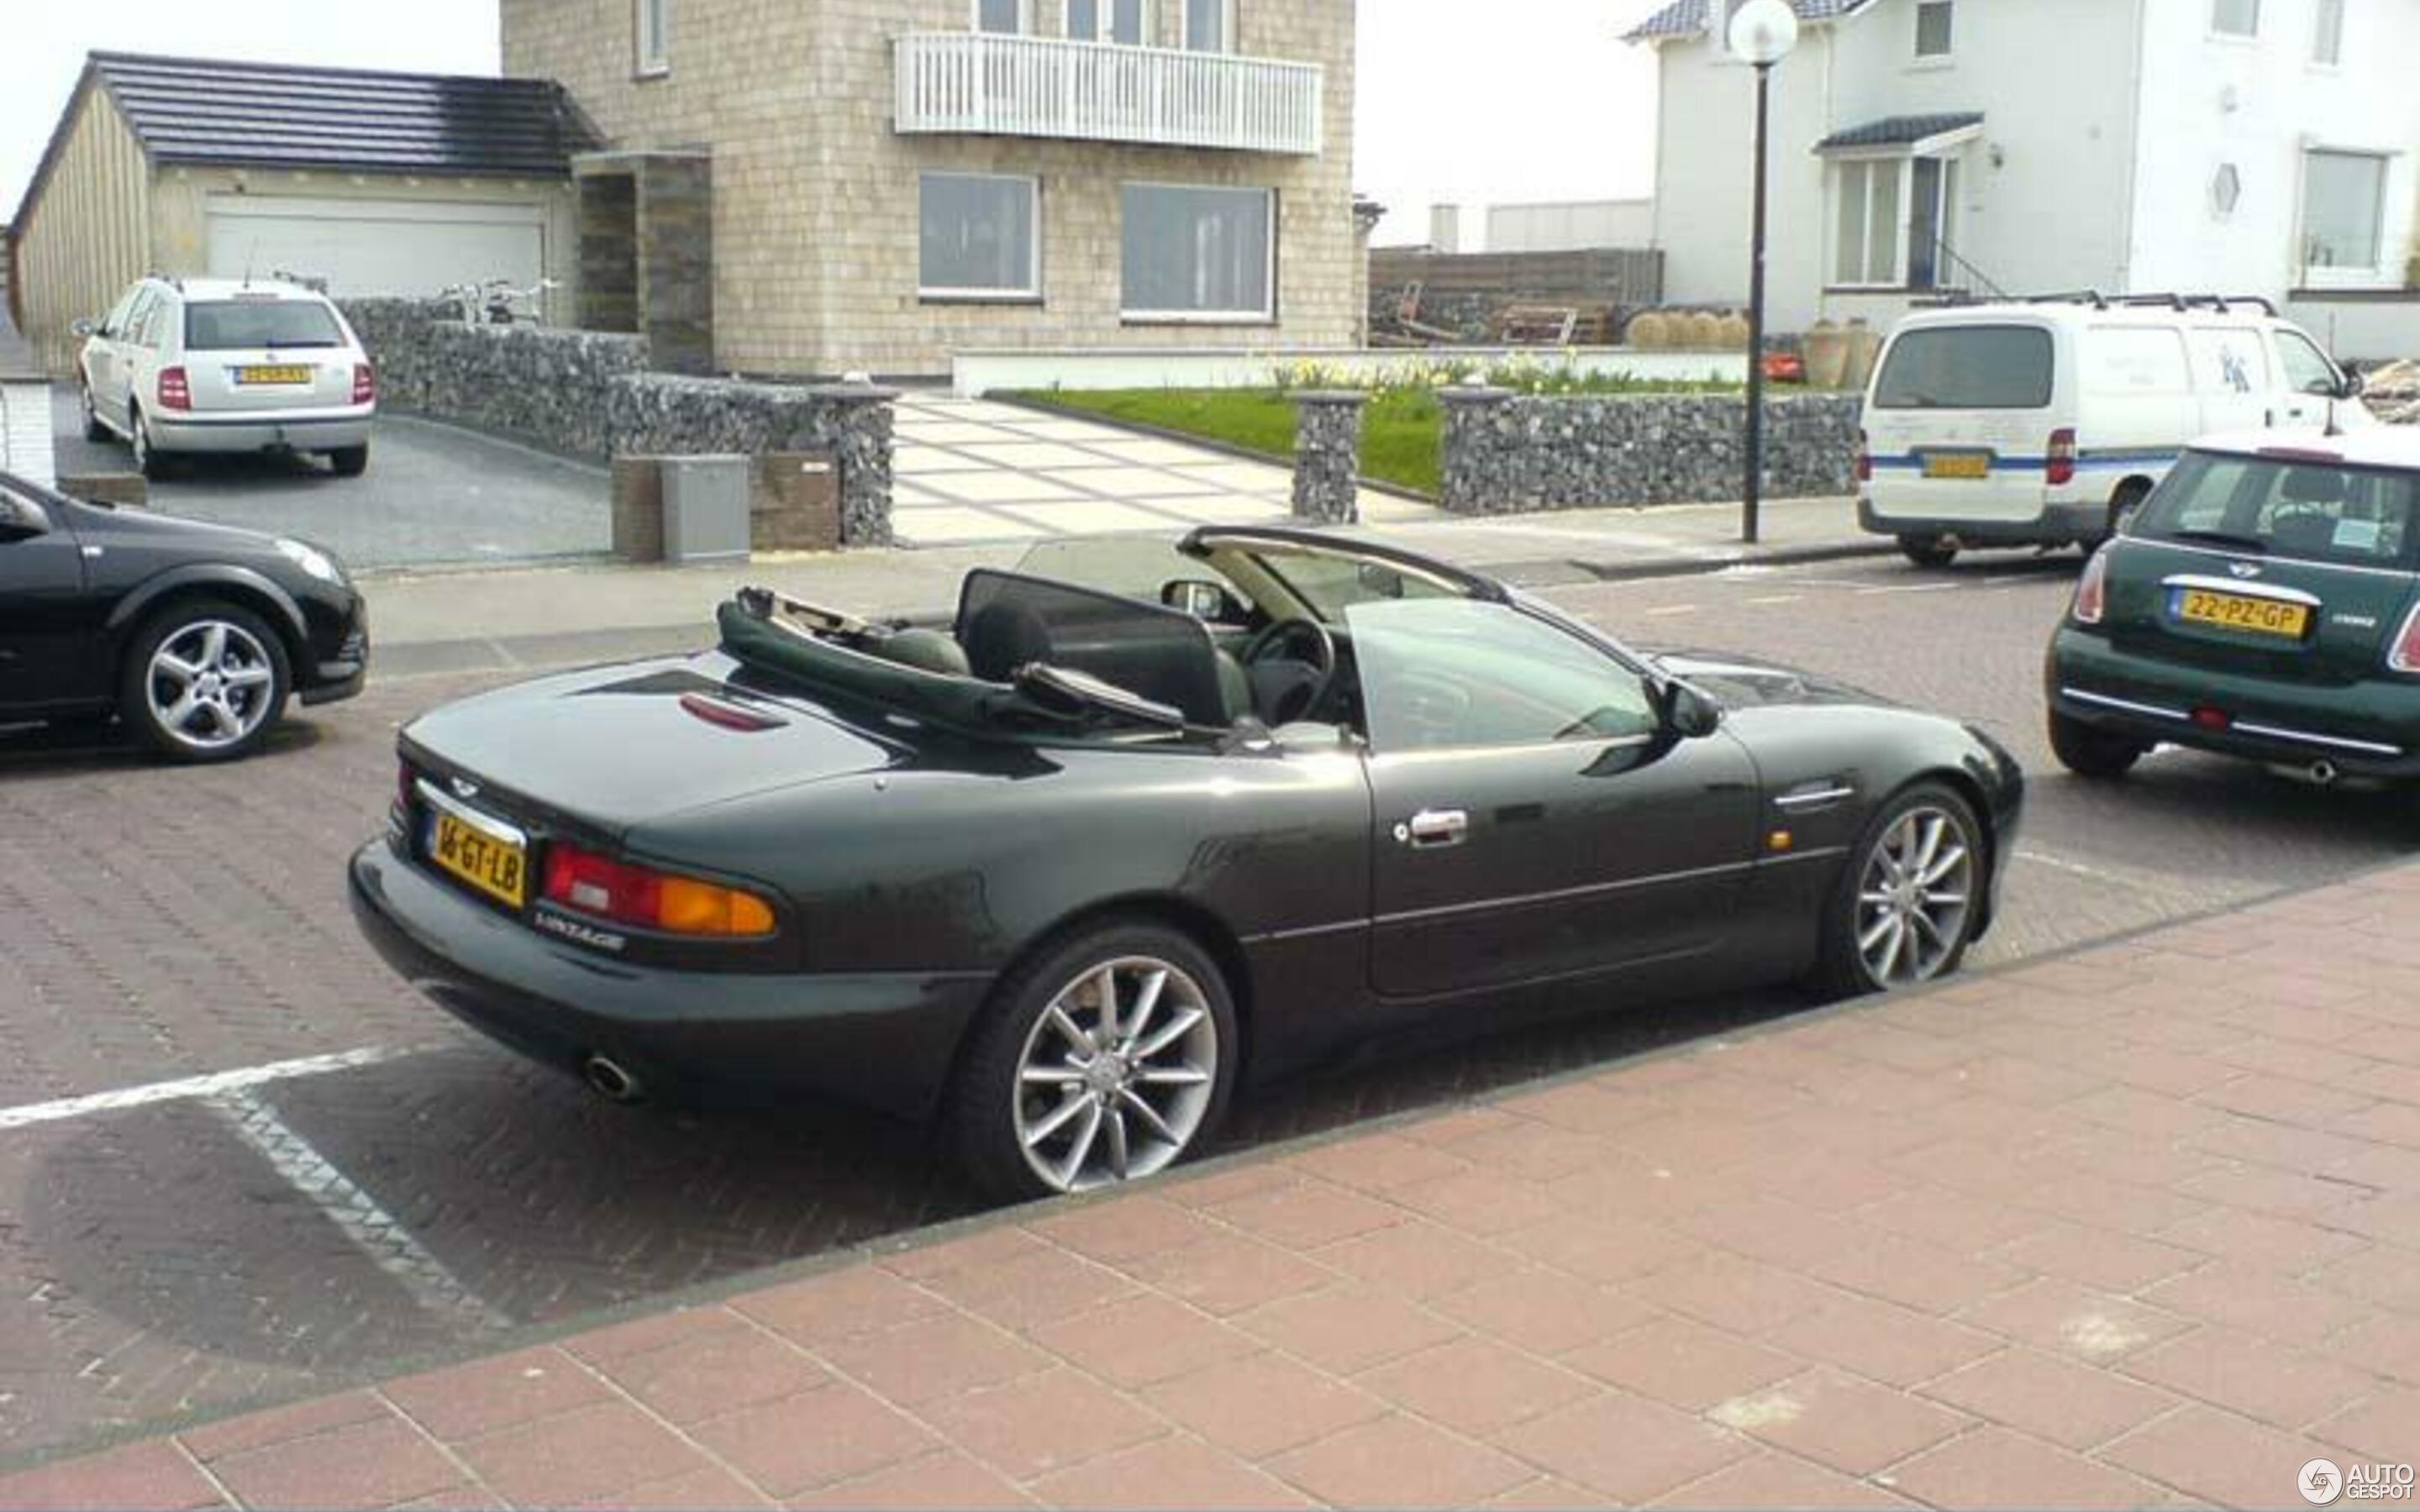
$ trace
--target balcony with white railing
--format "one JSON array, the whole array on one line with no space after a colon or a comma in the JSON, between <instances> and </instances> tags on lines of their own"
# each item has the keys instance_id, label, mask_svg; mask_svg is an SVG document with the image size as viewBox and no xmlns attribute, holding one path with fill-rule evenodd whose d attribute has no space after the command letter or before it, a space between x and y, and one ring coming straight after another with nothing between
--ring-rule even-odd
<instances>
[{"instance_id":1,"label":"balcony with white railing","mask_svg":"<svg viewBox=\"0 0 2420 1512\"><path fill-rule=\"evenodd\" d=\"M1054 138L1315 156L1324 147L1323 69L1314 64L1002 34L973 32L903 35L895 39L896 130L902 133L961 133Z\"/></svg>"}]
</instances>

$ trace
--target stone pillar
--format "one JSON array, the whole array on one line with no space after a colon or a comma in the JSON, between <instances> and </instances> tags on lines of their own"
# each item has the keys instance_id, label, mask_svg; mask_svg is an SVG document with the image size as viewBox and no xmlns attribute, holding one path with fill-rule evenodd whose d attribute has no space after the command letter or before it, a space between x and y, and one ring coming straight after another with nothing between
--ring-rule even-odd
<instances>
[{"instance_id":1,"label":"stone pillar","mask_svg":"<svg viewBox=\"0 0 2420 1512\"><path fill-rule=\"evenodd\" d=\"M1445 412L1442 437L1440 506L1450 514L1483 514L1502 512L1510 508L1512 490L1500 459L1511 453L1496 435L1514 394L1509 390L1467 382L1438 390Z\"/></svg>"},{"instance_id":2,"label":"stone pillar","mask_svg":"<svg viewBox=\"0 0 2420 1512\"><path fill-rule=\"evenodd\" d=\"M892 544L892 471L893 404L900 391L865 382L812 385L805 392L829 416L830 440L825 443L836 457L840 471L840 536L842 545L852 547L887 547Z\"/></svg>"},{"instance_id":3,"label":"stone pillar","mask_svg":"<svg viewBox=\"0 0 2420 1512\"><path fill-rule=\"evenodd\" d=\"M655 364L665 371L701 375L715 371L715 325L711 158L704 154L649 154L637 172L637 298L640 332L648 337Z\"/></svg>"},{"instance_id":4,"label":"stone pillar","mask_svg":"<svg viewBox=\"0 0 2420 1512\"><path fill-rule=\"evenodd\" d=\"M1295 395L1298 412L1297 434L1291 512L1295 519L1317 524L1348 524L1357 522L1357 466L1364 408L1369 395L1359 391L1305 391Z\"/></svg>"}]
</instances>

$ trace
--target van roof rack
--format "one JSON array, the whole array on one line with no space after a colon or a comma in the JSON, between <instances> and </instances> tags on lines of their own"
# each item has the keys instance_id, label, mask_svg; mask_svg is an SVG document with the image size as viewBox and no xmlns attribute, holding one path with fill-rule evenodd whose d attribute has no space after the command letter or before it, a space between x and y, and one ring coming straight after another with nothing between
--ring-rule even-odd
<instances>
[{"instance_id":1,"label":"van roof rack","mask_svg":"<svg viewBox=\"0 0 2420 1512\"><path fill-rule=\"evenodd\" d=\"M2152 292L2111 295L2091 288L2018 296L2013 302L2027 303L2087 303L2097 310L2106 310L2112 307L2163 307L2180 312L2200 307L2226 313L2237 304L2256 307L2273 319L2280 312L2269 297L2254 294L2221 295L2214 293Z\"/></svg>"}]
</instances>

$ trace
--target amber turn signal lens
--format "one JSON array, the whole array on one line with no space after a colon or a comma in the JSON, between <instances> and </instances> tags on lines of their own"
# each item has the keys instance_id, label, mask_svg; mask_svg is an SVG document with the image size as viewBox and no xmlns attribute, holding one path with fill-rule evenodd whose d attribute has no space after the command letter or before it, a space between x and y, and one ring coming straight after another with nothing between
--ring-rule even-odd
<instances>
[{"instance_id":1,"label":"amber turn signal lens","mask_svg":"<svg viewBox=\"0 0 2420 1512\"><path fill-rule=\"evenodd\" d=\"M745 936L769 934L774 931L774 918L768 903L750 893L698 881L668 877L662 882L659 903L658 927L677 933L721 936Z\"/></svg>"}]
</instances>

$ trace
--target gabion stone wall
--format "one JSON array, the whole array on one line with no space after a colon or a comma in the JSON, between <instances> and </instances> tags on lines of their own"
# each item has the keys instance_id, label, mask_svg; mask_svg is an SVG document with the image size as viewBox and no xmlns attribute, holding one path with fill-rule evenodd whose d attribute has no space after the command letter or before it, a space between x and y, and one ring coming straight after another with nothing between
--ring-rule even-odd
<instances>
[{"instance_id":1,"label":"gabion stone wall","mask_svg":"<svg viewBox=\"0 0 2420 1512\"><path fill-rule=\"evenodd\" d=\"M611 455L605 422L609 388L616 378L647 371L651 356L644 337L516 324L473 326L438 316L436 301L392 299L365 299L338 301L377 366L382 406L525 441L562 454L601 460Z\"/></svg>"},{"instance_id":2,"label":"gabion stone wall","mask_svg":"<svg viewBox=\"0 0 2420 1512\"><path fill-rule=\"evenodd\" d=\"M1446 403L1441 503L1450 513L1482 514L1737 500L1743 491L1745 401L1737 395L1703 394L1533 397L1497 390L1466 388L1442 392ZM1837 496L1854 492L1853 471L1862 399L1858 394L1808 393L1766 400L1764 492L1767 497Z\"/></svg>"},{"instance_id":3,"label":"gabion stone wall","mask_svg":"<svg viewBox=\"0 0 2420 1512\"><path fill-rule=\"evenodd\" d=\"M1358 463L1363 410L1368 396L1358 392L1297 392L1297 434L1292 494L1293 517L1315 524L1349 524L1358 521Z\"/></svg>"},{"instance_id":4,"label":"gabion stone wall","mask_svg":"<svg viewBox=\"0 0 2420 1512\"><path fill-rule=\"evenodd\" d=\"M611 385L605 421L615 455L661 455L823 451L832 453L839 471L842 542L849 547L892 545L892 403L896 391L867 384L791 385L648 374L620 378Z\"/></svg>"}]
</instances>

